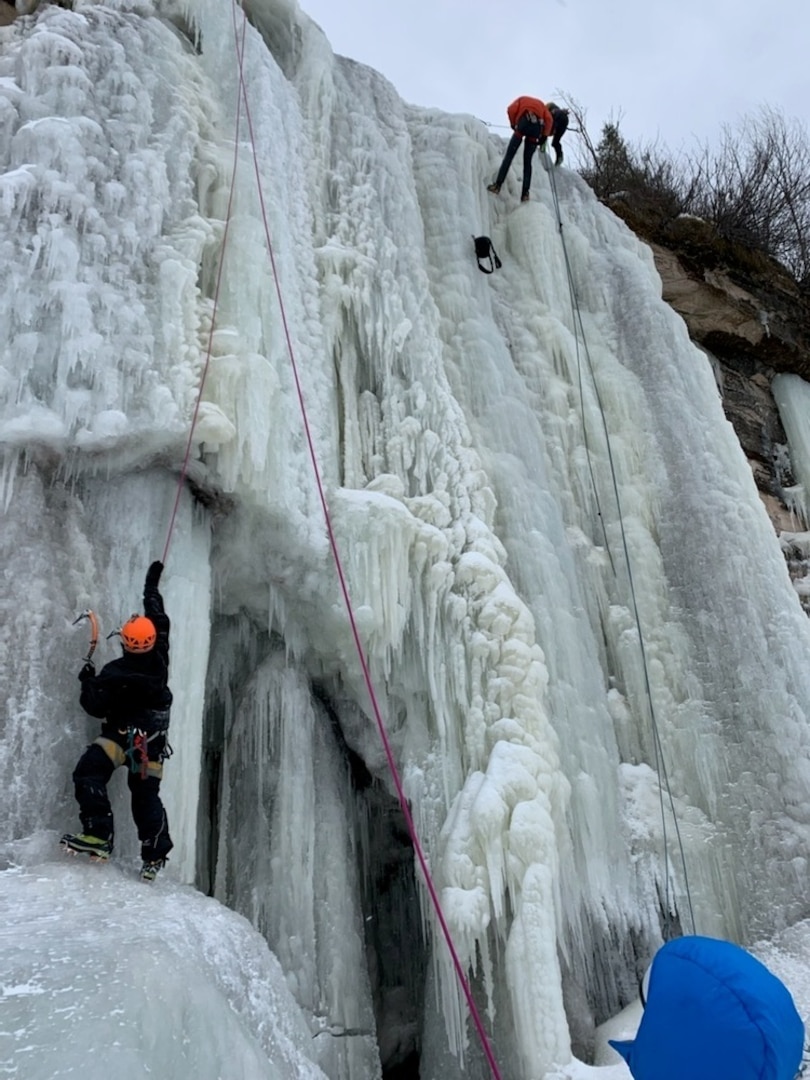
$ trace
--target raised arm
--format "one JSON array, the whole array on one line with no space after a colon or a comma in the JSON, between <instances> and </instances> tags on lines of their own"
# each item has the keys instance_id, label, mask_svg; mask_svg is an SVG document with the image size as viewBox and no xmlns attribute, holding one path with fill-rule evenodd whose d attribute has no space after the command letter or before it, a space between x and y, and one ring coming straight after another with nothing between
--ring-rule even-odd
<instances>
[{"instance_id":1,"label":"raised arm","mask_svg":"<svg viewBox=\"0 0 810 1080\"><path fill-rule=\"evenodd\" d=\"M150 565L145 578L143 597L144 607L144 613L155 625L157 636L156 648L164 654L167 664L168 660L170 621L164 610L163 599L158 587L163 568L163 563L156 561Z\"/></svg>"}]
</instances>

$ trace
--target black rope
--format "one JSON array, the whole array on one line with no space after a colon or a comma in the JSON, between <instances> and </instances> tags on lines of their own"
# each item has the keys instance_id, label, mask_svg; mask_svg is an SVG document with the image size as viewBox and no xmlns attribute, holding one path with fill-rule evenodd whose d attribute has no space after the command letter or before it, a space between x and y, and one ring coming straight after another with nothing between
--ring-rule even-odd
<instances>
[{"instance_id":1,"label":"black rope","mask_svg":"<svg viewBox=\"0 0 810 1080\"><path fill-rule=\"evenodd\" d=\"M584 442L606 545L614 575L616 571L607 541L604 519L599 504L587 435L578 330L582 337L583 347L602 423L613 488L634 616L638 633L646 693L650 714L656 770L665 787L674 825L683 873L685 891L693 935L695 931L695 921L684 848L665 761L654 705L646 651L624 523L616 471L605 413L595 374L575 289L573 275L564 234L554 167L546 160L557 222L564 255L571 305L577 361ZM670 878L666 818L662 786L659 782L659 797L661 813L665 871L665 919L669 925L670 891Z\"/></svg>"}]
</instances>

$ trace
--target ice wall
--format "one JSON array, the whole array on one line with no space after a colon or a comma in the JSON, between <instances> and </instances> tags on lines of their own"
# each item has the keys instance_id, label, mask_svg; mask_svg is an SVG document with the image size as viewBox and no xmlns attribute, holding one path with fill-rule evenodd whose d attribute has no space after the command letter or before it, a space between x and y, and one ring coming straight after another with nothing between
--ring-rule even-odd
<instances>
[{"instance_id":1,"label":"ice wall","mask_svg":"<svg viewBox=\"0 0 810 1080\"><path fill-rule=\"evenodd\" d=\"M471 975L506 1076L538 1076L586 1049L595 1024L627 1002L668 917L741 940L793 923L804 914L808 812L808 629L744 457L722 412L708 364L664 303L650 254L566 168L549 177L538 164L530 204L519 206L512 180L497 201L484 190L503 149L475 119L405 106L382 77L333 53L293 0L252 0L246 14L223 3L79 3L72 12L50 6L0 32L0 443L2 450L4 621L2 797L12 836L64 827L73 814L69 771L94 726L78 714L75 675L86 641L71 619L89 603L109 629L138 604L143 573L165 542L198 389L206 376L164 582L173 629L174 748L164 787L177 849L172 871L182 881L197 880L254 922L280 960L295 1001L313 1023L358 1032L318 1052L330 1077L375 1076L382 1013L363 934L363 846L348 758L355 754L380 790L393 791L328 540L335 539L368 669L455 944ZM421 895L430 954L417 1034L425 1069L448 1078L484 1069L425 891ZM492 234L505 266L491 278L477 272L470 235Z\"/></svg>"},{"instance_id":2,"label":"ice wall","mask_svg":"<svg viewBox=\"0 0 810 1080\"><path fill-rule=\"evenodd\" d=\"M773 393L788 440L791 461L797 482L795 486L788 494L793 499L793 506L797 514L797 526L808 523L808 503L807 494L810 484L810 441L806 421L808 401L810 397L810 387L806 381L797 375L786 374L775 377L772 384Z\"/></svg>"}]
</instances>

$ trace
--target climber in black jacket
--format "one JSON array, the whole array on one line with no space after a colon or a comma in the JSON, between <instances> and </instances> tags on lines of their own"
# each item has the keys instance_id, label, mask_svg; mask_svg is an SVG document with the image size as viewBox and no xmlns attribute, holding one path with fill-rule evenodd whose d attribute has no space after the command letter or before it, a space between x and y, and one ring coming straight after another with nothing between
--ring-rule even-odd
<instances>
[{"instance_id":1,"label":"climber in black jacket","mask_svg":"<svg viewBox=\"0 0 810 1080\"><path fill-rule=\"evenodd\" d=\"M74 771L73 778L84 833L64 835L62 842L68 850L86 853L101 859L107 859L113 850L113 816L106 787L116 767L127 764L132 814L138 831L143 862L141 877L151 882L172 848L166 813L159 795L164 760L170 753L167 738L172 697L168 682L170 624L158 586L164 565L154 561L147 572L143 591L144 615L134 615L120 628L123 656L105 665L97 676L92 662L87 662L79 674L81 684L80 703L88 714L103 720L100 736L85 750Z\"/></svg>"}]
</instances>

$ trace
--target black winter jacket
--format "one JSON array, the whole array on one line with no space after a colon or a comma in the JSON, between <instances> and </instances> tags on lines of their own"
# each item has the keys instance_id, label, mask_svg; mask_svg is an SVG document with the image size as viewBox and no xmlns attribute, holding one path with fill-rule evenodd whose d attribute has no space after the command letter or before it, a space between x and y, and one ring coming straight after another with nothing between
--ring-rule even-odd
<instances>
[{"instance_id":1,"label":"black winter jacket","mask_svg":"<svg viewBox=\"0 0 810 1080\"><path fill-rule=\"evenodd\" d=\"M105 724L118 731L132 727L151 733L168 728L170 707L173 699L168 683L170 621L164 610L162 597L156 584L151 583L148 575L143 595L145 615L154 623L157 634L156 644L149 652L140 654L124 652L121 657L106 664L96 676L87 670L81 673L80 704L90 715L104 720Z\"/></svg>"}]
</instances>

